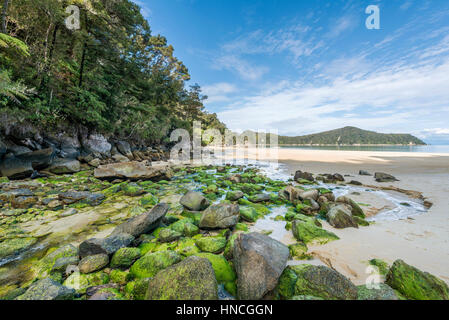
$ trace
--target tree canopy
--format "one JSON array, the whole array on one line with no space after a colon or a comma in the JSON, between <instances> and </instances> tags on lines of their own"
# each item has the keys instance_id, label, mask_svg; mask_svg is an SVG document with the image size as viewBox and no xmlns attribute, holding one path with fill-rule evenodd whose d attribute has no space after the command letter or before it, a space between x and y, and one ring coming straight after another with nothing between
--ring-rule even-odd
<instances>
[{"instance_id":1,"label":"tree canopy","mask_svg":"<svg viewBox=\"0 0 449 320\"><path fill-rule=\"evenodd\" d=\"M64 122L79 124L101 132L107 132L120 137L150 142L163 142L174 128L191 129L193 120L201 120L205 127L225 128L215 115L204 112L204 101L207 97L203 96L198 85L187 86L190 76L187 67L174 56L174 49L162 35L152 35L150 26L141 13L139 6L128 0L4 0L1 12L6 32L0 33L0 107L2 111L16 114L41 126L51 128L56 123ZM80 30L71 30L66 27L65 20L69 15L65 10L71 4L80 8Z\"/></svg>"}]
</instances>

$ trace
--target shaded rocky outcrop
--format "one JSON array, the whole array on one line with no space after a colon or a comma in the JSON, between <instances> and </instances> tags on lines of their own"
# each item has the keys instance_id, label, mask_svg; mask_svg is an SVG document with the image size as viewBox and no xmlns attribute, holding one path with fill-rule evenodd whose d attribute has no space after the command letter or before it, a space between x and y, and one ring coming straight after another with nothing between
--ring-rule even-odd
<instances>
[{"instance_id":1,"label":"shaded rocky outcrop","mask_svg":"<svg viewBox=\"0 0 449 320\"><path fill-rule=\"evenodd\" d=\"M232 227L237 224L239 217L239 206L235 204L226 204L222 203L222 204L213 205L209 207L204 211L199 224L199 227L203 229L223 229L227 228Z\"/></svg>"},{"instance_id":2,"label":"shaded rocky outcrop","mask_svg":"<svg viewBox=\"0 0 449 320\"><path fill-rule=\"evenodd\" d=\"M276 287L279 278L286 266L289 255L289 251L288 247L278 241L267 236L257 233L252 233L248 234L240 234L234 242L233 253L233 259L238 279L237 284L238 298L245 300L257 300L261 298Z\"/></svg>"},{"instance_id":3,"label":"shaded rocky outcrop","mask_svg":"<svg viewBox=\"0 0 449 320\"><path fill-rule=\"evenodd\" d=\"M310 296L333 300L353 300L357 299L357 288L351 281L341 274L336 271L325 266L317 266L304 264L300 265L290 266L285 269L280 279L278 290L280 295L285 299L289 299L295 296L305 295L306 296Z\"/></svg>"},{"instance_id":4,"label":"shaded rocky outcrop","mask_svg":"<svg viewBox=\"0 0 449 320\"><path fill-rule=\"evenodd\" d=\"M169 209L168 205L164 203L160 203L151 210L138 216L134 217L130 219L126 222L116 227L112 233L112 235L122 234L123 233L131 235L136 238L142 234L147 233L157 228Z\"/></svg>"},{"instance_id":5,"label":"shaded rocky outcrop","mask_svg":"<svg viewBox=\"0 0 449 320\"><path fill-rule=\"evenodd\" d=\"M414 267L407 264L401 260L396 260L391 267L386 278L386 283L391 287L396 290L409 299L422 300L449 300L449 287L445 282L439 279L428 272L424 272Z\"/></svg>"},{"instance_id":6,"label":"shaded rocky outcrop","mask_svg":"<svg viewBox=\"0 0 449 320\"><path fill-rule=\"evenodd\" d=\"M95 169L94 174L95 178L99 179L112 180L116 179L143 180L153 180L151 181L169 180L172 178L173 174L171 170L168 166L152 166L145 162L140 162L135 161L131 162L125 162L102 165Z\"/></svg>"},{"instance_id":7,"label":"shaded rocky outcrop","mask_svg":"<svg viewBox=\"0 0 449 320\"><path fill-rule=\"evenodd\" d=\"M17 300L68 300L73 299L75 294L75 290L66 287L62 285L50 278L46 278L38 281L31 286L25 293L17 298Z\"/></svg>"},{"instance_id":8,"label":"shaded rocky outcrop","mask_svg":"<svg viewBox=\"0 0 449 320\"><path fill-rule=\"evenodd\" d=\"M153 278L149 281L148 290L146 296L147 300L218 300L218 286L214 271L211 264L207 259L193 256L187 258L180 263L174 265L160 272Z\"/></svg>"},{"instance_id":9,"label":"shaded rocky outcrop","mask_svg":"<svg viewBox=\"0 0 449 320\"><path fill-rule=\"evenodd\" d=\"M206 199L201 193L192 191L188 191L180 200L180 204L184 206L187 209L191 211L201 211L206 209L210 204L209 200Z\"/></svg>"}]
</instances>

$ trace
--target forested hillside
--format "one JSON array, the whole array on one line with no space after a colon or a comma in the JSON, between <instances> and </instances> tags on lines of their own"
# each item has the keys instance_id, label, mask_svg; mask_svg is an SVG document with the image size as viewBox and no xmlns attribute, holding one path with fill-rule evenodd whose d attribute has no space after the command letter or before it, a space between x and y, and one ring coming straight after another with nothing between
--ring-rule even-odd
<instances>
[{"instance_id":1,"label":"forested hillside","mask_svg":"<svg viewBox=\"0 0 449 320\"><path fill-rule=\"evenodd\" d=\"M358 144L367 145L381 144L388 145L406 145L410 144L421 145L425 145L425 142L409 134L386 134L368 131L353 127L347 127L339 129L309 135L293 137L282 136L278 136L279 144L285 145L289 144L306 145L312 144L319 145L333 145L337 144L344 145L354 145Z\"/></svg>"},{"instance_id":2,"label":"forested hillside","mask_svg":"<svg viewBox=\"0 0 449 320\"><path fill-rule=\"evenodd\" d=\"M189 86L187 82L190 78L187 67L175 57L173 48L162 35L152 35L149 24L140 13L140 7L128 0L85 0L81 1L45 0L2 0L0 38L0 107L3 124L12 120L31 123L45 130L51 130L62 125L80 125L89 129L127 139L157 143L166 141L169 132L175 128L191 129L192 120L201 120L205 127L224 128L215 115L205 112L203 102L207 97L203 96L198 85ZM66 7L73 4L80 8L80 30L69 30L64 20L71 14L66 12Z\"/></svg>"}]
</instances>

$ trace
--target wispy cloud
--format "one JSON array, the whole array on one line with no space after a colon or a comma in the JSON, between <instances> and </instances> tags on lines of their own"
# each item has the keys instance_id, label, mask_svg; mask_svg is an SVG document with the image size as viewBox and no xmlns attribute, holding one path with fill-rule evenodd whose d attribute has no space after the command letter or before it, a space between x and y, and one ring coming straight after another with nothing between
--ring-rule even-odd
<instances>
[{"instance_id":1,"label":"wispy cloud","mask_svg":"<svg viewBox=\"0 0 449 320\"><path fill-rule=\"evenodd\" d=\"M218 83L202 87L203 93L207 95L208 97L207 102L210 103L222 102L229 101L230 99L229 95L234 93L238 91L238 88L234 85L230 83L223 82L219 82L221 83Z\"/></svg>"},{"instance_id":2,"label":"wispy cloud","mask_svg":"<svg viewBox=\"0 0 449 320\"><path fill-rule=\"evenodd\" d=\"M252 64L240 57L235 55L225 55L218 58L214 61L213 68L220 70L227 70L235 72L244 80L256 80L260 79L263 75L269 71L269 68L262 66L257 66Z\"/></svg>"}]
</instances>

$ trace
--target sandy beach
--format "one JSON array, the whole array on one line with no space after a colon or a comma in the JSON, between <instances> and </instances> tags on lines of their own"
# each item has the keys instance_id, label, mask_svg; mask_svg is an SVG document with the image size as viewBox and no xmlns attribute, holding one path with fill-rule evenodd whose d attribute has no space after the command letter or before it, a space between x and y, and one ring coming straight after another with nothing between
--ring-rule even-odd
<instances>
[{"instance_id":1,"label":"sandy beach","mask_svg":"<svg viewBox=\"0 0 449 320\"><path fill-rule=\"evenodd\" d=\"M286 165L291 175L297 170L307 171L315 174L324 173L338 173L352 176L345 179L361 181L364 185L390 186L422 192L423 196L434 204L427 213L408 219L393 221L379 221L369 227L351 228L340 230L333 228L325 222L324 227L338 235L342 239L320 246L310 247L310 251L324 263L342 273L357 284L364 284L369 274L366 273L367 261L374 258L382 259L389 263L399 259L439 277L449 284L449 154L406 153L346 151L332 151L289 149L278 149L278 161ZM362 169L373 173L379 171L389 173L401 180L393 183L377 183L371 176L359 176L358 172ZM248 159L255 159L254 150L248 150ZM259 160L274 160L262 156Z\"/></svg>"}]
</instances>

